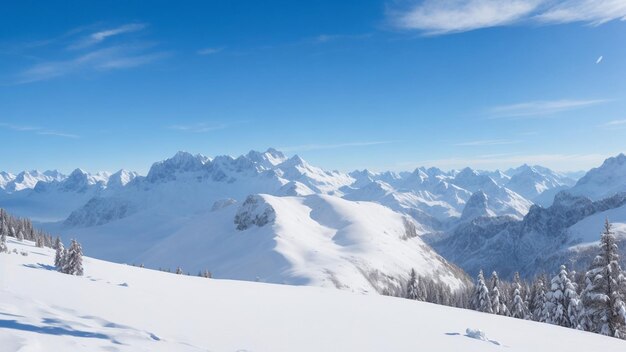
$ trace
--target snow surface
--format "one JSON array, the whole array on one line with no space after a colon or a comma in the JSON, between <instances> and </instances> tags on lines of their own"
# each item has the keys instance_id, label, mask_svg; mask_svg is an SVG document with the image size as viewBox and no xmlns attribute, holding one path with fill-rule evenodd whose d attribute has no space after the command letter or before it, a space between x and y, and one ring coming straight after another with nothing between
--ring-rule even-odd
<instances>
[{"instance_id":1,"label":"snow surface","mask_svg":"<svg viewBox=\"0 0 626 352\"><path fill-rule=\"evenodd\" d=\"M425 230L411 218L372 202L351 202L335 196L315 195L294 197L281 197L266 195L255 195L240 203L218 201L205 211L184 217L168 215L167 209L155 209L158 213L141 212L98 227L74 228L72 235L81 241L86 251L100 258L111 258L119 262L142 264L154 268L162 267L174 270L179 266L194 273L206 269L211 271L215 277L288 284L332 287L361 292L381 292L386 288L400 286L398 279L405 280L412 267L419 274L441 280L455 289L465 282L464 274L449 264L420 239L418 235ZM170 220L157 227L161 232L152 232L154 227L147 224L157 218Z\"/></svg>"},{"instance_id":2,"label":"snow surface","mask_svg":"<svg viewBox=\"0 0 626 352\"><path fill-rule=\"evenodd\" d=\"M603 199L619 192L626 192L626 155L620 154L616 156L606 159L600 167L591 170L577 182L575 186L567 191L573 194L586 196L593 200Z\"/></svg>"},{"instance_id":3,"label":"snow surface","mask_svg":"<svg viewBox=\"0 0 626 352\"><path fill-rule=\"evenodd\" d=\"M9 238L9 248L27 252L27 256L0 253L0 350L5 351L220 351L361 351L465 351L469 352L508 351L552 352L558 343L558 350L571 352L620 351L626 348L624 341L595 334L545 324L396 298L374 295L364 295L312 287L300 287L210 279L171 274L87 258L84 262L86 276L78 277L57 273L52 267L54 252L49 249L36 248L29 242L18 243ZM474 339L470 332L482 331L487 340Z\"/></svg>"}]
</instances>

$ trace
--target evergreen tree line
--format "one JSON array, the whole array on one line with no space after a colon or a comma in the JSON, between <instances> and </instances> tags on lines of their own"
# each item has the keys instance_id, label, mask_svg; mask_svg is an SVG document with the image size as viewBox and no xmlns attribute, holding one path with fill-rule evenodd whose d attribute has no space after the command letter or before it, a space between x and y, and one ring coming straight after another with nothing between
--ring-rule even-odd
<instances>
[{"instance_id":1,"label":"evergreen tree line","mask_svg":"<svg viewBox=\"0 0 626 352\"><path fill-rule=\"evenodd\" d=\"M474 284L462 290L452 293L447 285L424 277L418 277L412 269L404 291L405 298L475 310L482 312L547 323L597 333L626 340L626 274L619 265L619 251L616 238L607 219L602 233L597 255L585 273L569 272L563 264L556 275L550 279L545 274L539 275L529 282L521 279L518 273L515 273L512 283L500 280L496 271L487 281L481 269Z\"/></svg>"},{"instance_id":2,"label":"evergreen tree line","mask_svg":"<svg viewBox=\"0 0 626 352\"><path fill-rule=\"evenodd\" d=\"M13 217L7 213L4 209L0 209L0 252L9 252L6 243L7 237L12 237L20 241L26 240L35 242L36 246L42 248L44 247L53 248L54 241L52 236L44 232L34 228L31 221L29 219Z\"/></svg>"},{"instance_id":3,"label":"evergreen tree line","mask_svg":"<svg viewBox=\"0 0 626 352\"><path fill-rule=\"evenodd\" d=\"M197 276L199 277L208 278L212 278L212 274L209 270L205 269L198 272ZM182 268L179 265L173 273L177 274L178 275L184 275L188 276L192 275L189 272L185 273ZM160 267L156 270L158 270L163 272L172 273L172 270L168 268L166 269ZM138 267L144 268L144 267L143 263ZM132 265L135 266L137 265Z\"/></svg>"}]
</instances>

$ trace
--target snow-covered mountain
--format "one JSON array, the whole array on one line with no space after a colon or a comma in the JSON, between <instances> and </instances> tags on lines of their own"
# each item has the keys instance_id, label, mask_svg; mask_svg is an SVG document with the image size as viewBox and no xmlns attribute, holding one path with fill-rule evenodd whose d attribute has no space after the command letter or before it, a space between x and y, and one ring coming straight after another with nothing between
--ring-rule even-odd
<instances>
[{"instance_id":1,"label":"snow-covered mountain","mask_svg":"<svg viewBox=\"0 0 626 352\"><path fill-rule=\"evenodd\" d=\"M561 264L566 263L574 270L584 270L589 264L595 254L594 250L582 251L599 241L604 219L608 218L614 223L622 252L622 261L626 255L626 194L617 194L604 200L594 201L582 196L574 196L566 192L561 192L555 197L554 204L548 208L534 205L522 221L508 217L480 217L456 227L449 236L430 244L444 257L460 266L470 274L475 274L481 269L487 272L496 270L504 277L510 277L516 270L527 277L542 272L554 272Z\"/></svg>"},{"instance_id":2,"label":"snow-covered mountain","mask_svg":"<svg viewBox=\"0 0 626 352\"><path fill-rule=\"evenodd\" d=\"M50 170L43 172L33 170L31 171L23 171L16 175L5 172L0 172L0 190L8 193L13 192L18 192L20 191L34 188L39 181L48 182L59 181L65 178L65 176L56 170Z\"/></svg>"},{"instance_id":3,"label":"snow-covered mountain","mask_svg":"<svg viewBox=\"0 0 626 352\"><path fill-rule=\"evenodd\" d=\"M399 287L398 278L404 278L412 268L424 276L435 277L453 287L461 287L466 281L466 277L459 269L449 264L419 238L425 229L411 218L374 203L348 201L335 196L314 194L306 196L249 195L244 201L221 199L211 203L206 209L184 215L159 207L141 209L118 198L93 198L86 207L75 212L59 227L47 227L52 230L70 229L73 236L78 238L89 252L100 258L110 258L118 262L141 263L151 267L175 268L180 266L193 272L208 269L219 278L340 288L360 292L378 292ZM123 248L113 244L124 242Z\"/></svg>"},{"instance_id":4,"label":"snow-covered mountain","mask_svg":"<svg viewBox=\"0 0 626 352\"><path fill-rule=\"evenodd\" d=\"M144 178L131 171L121 170L113 174L105 173L90 174L78 168L67 177L56 171L39 172L35 171L21 173L17 176L7 173L0 175L0 206L5 206L17 214L37 219L64 219L95 196L111 196L140 204L142 200L133 199L141 188L169 188L172 193L176 187L189 188L196 184L199 194L212 193L222 193L222 198L232 198L242 200L247 194L264 193L280 195L332 194L353 200L376 201L395 210L412 216L417 220L437 229L441 223L462 215L465 204L476 190L484 192L489 198L488 210L495 215L510 215L520 218L525 214L532 203L507 185L541 183L535 193L556 189L562 185L555 181L537 181L534 172L529 175L530 180L525 182L519 169L507 171L514 173L515 183L511 183L511 176L499 171L491 172L470 170L445 172L436 168L419 168L411 172L389 172L373 173L366 170L346 174L335 171L327 171L308 163L297 155L289 158L279 151L271 148L264 152L252 151L237 158L226 156L209 157L180 152L171 158L155 163ZM53 194L60 192L64 204L54 211L54 216L47 211L52 205L42 203L55 201ZM558 175L549 170L539 167L532 167L543 175ZM14 206L24 202L31 204L30 208ZM226 191L214 190L226 185ZM77 193L74 200L70 195L71 191Z\"/></svg>"},{"instance_id":5,"label":"snow-covered mountain","mask_svg":"<svg viewBox=\"0 0 626 352\"><path fill-rule=\"evenodd\" d=\"M242 231L260 232L256 240L263 238L266 246L254 247L262 252L249 252L264 258L280 258L272 278L268 271L252 275L244 270L223 271L225 277L255 279L257 275L273 282L311 282L317 285L335 275L340 283L356 290L370 290L380 288L361 280L367 275L355 275L356 271L370 272L376 270L394 275L406 269L406 257L394 254L379 261L374 252L345 254L325 241L329 233L342 233L346 227L378 229L378 234L401 233L408 220L418 236L428 234L428 239L449 242L437 245L444 254L472 272L476 268L535 246L525 242L525 231L511 230L518 223L523 223L539 209L528 197L539 198L566 187L573 182L563 175L538 166L525 166L505 171L477 171L469 168L447 172L436 168L418 168L411 172L384 172L356 171L348 174L324 169L311 165L297 155L289 157L272 148L264 152L252 151L239 157L223 156L210 157L179 152L171 158L154 163L145 177L123 169L114 174L105 173L91 174L79 169L66 176L49 174L30 188L0 193L0 205L17 215L31 217L53 232L80 237L92 254L99 257L121 262L143 262L151 266L187 266L194 270L209 267L219 275L223 259L221 252L230 253L244 265L249 258L236 253L248 253L244 242L232 242L241 235L234 220L250 196L275 212L273 221L257 230L247 229ZM319 260L318 270L332 272L322 277L297 274L298 259L283 247L266 245L286 241L289 233L301 231L293 225L295 214L290 209L302 209L298 222L322 248L306 249L299 239L290 244L300 255ZM596 175L619 173L624 159L623 155L609 160L601 167L581 179L572 190L581 189L584 184L611 184L611 190L621 190L620 177L602 178ZM385 242L367 230L361 234L377 247L393 246L389 253L399 253L409 248L427 246L415 240ZM487 245L498 254L488 258L473 257L460 249L470 244L473 251ZM384 227L366 226L373 210L395 220L381 223ZM193 256L176 256L169 259L163 253L168 245L195 252ZM314 216L319 210L343 220L330 223ZM525 265L528 257L508 261L511 270L521 270L515 265ZM6 173L1 178L5 185L16 180L17 176ZM490 238L506 228L517 235ZM439 268L440 262L433 260L426 270ZM561 197L553 209L562 208L566 197ZM545 245L544 231L534 240ZM459 235L465 232L473 233L471 240ZM229 267L237 267L240 262L228 262ZM572 215L566 211L553 217ZM563 248L546 246L554 250Z\"/></svg>"},{"instance_id":6,"label":"snow-covered mountain","mask_svg":"<svg viewBox=\"0 0 626 352\"><path fill-rule=\"evenodd\" d=\"M406 352L419 350L480 352L503 351L554 351L554 341L558 341L559 349L570 352L619 351L625 346L622 340L558 326L392 297L358 294L338 290L213 279L172 274L102 261L84 257L85 277L62 274L53 270L54 250L35 247L32 243L14 241L10 237L8 247L26 254L0 254L0 350L5 351L253 351L352 351L373 352L385 351ZM472 338L465 332L469 328L484 331L485 339Z\"/></svg>"},{"instance_id":7,"label":"snow-covered mountain","mask_svg":"<svg viewBox=\"0 0 626 352\"><path fill-rule=\"evenodd\" d=\"M505 183L505 187L521 195L527 199L534 201L538 196L551 191L556 194L555 190L564 190L574 185L576 181L564 175L543 167L535 165L535 166L522 165L518 168L507 171L511 178Z\"/></svg>"},{"instance_id":8,"label":"snow-covered mountain","mask_svg":"<svg viewBox=\"0 0 626 352\"><path fill-rule=\"evenodd\" d=\"M603 199L619 192L626 192L626 155L620 154L616 156L606 159L600 167L592 169L588 172L568 191L572 194L585 196L593 200Z\"/></svg>"}]
</instances>

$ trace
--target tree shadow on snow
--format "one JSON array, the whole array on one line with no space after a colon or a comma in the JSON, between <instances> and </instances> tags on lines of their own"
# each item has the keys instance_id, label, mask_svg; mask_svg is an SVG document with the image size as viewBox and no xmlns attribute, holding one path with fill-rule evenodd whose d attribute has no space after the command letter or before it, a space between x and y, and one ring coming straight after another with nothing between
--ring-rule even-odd
<instances>
[{"instance_id":1,"label":"tree shadow on snow","mask_svg":"<svg viewBox=\"0 0 626 352\"><path fill-rule=\"evenodd\" d=\"M34 269L42 269L50 271L56 271L56 267L51 265L41 264L43 263L39 263L35 264L23 264L24 267L26 267Z\"/></svg>"},{"instance_id":2,"label":"tree shadow on snow","mask_svg":"<svg viewBox=\"0 0 626 352\"><path fill-rule=\"evenodd\" d=\"M110 340L114 342L116 341L109 336L104 334L85 331L75 330L69 328L56 326L38 326L19 322L15 320L4 320L0 319L0 329L4 328L45 334L54 335L61 335L77 337L93 338Z\"/></svg>"}]
</instances>

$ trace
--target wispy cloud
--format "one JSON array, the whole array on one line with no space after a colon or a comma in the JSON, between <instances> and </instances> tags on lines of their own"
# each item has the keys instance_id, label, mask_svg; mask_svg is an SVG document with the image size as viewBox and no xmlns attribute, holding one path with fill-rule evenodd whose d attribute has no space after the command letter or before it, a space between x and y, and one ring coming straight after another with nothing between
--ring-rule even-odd
<instances>
[{"instance_id":1,"label":"wispy cloud","mask_svg":"<svg viewBox=\"0 0 626 352\"><path fill-rule=\"evenodd\" d=\"M613 120L606 123L600 125L600 127L612 128L615 127L626 127L626 119L621 119L623 120Z\"/></svg>"},{"instance_id":2,"label":"wispy cloud","mask_svg":"<svg viewBox=\"0 0 626 352\"><path fill-rule=\"evenodd\" d=\"M150 42L133 40L127 36L115 41L114 45L106 45L107 39L129 33L141 31L148 25L141 23L132 23L113 28L97 30L85 27L70 31L63 35L54 39L45 41L50 56L55 58L51 60L38 59L39 62L18 72L15 76L13 84L23 84L47 80L81 72L114 70L119 69L125 69L145 65L169 56L169 52L155 50L156 44ZM22 50L28 50L29 46L25 46ZM68 52L67 48L73 49Z\"/></svg>"},{"instance_id":3,"label":"wispy cloud","mask_svg":"<svg viewBox=\"0 0 626 352\"><path fill-rule=\"evenodd\" d=\"M593 100L574 100L562 99L564 100L542 101L533 101L492 107L488 111L490 118L524 118L545 116L567 111L579 109L608 102L608 100L599 99Z\"/></svg>"},{"instance_id":4,"label":"wispy cloud","mask_svg":"<svg viewBox=\"0 0 626 352\"><path fill-rule=\"evenodd\" d=\"M543 0L546 5L546 9L535 16L536 20L546 23L555 23L586 22L592 25L599 25L614 20L626 20L626 2L622 0L565 0L555 1Z\"/></svg>"},{"instance_id":5,"label":"wispy cloud","mask_svg":"<svg viewBox=\"0 0 626 352\"><path fill-rule=\"evenodd\" d=\"M15 83L22 84L46 80L80 72L99 70L107 70L129 68L144 65L165 57L170 54L166 52L146 52L144 45L135 46L129 45L119 46L108 47L91 51L67 60L42 62L35 65L19 73Z\"/></svg>"},{"instance_id":6,"label":"wispy cloud","mask_svg":"<svg viewBox=\"0 0 626 352\"><path fill-rule=\"evenodd\" d=\"M516 144L521 142L519 140L497 139L493 139L491 140L480 140L464 142L454 144L454 146L492 146L503 145Z\"/></svg>"},{"instance_id":7,"label":"wispy cloud","mask_svg":"<svg viewBox=\"0 0 626 352\"><path fill-rule=\"evenodd\" d=\"M15 131L22 132L30 132L36 134L36 135L51 136L76 139L81 137L79 135L63 132L48 129L40 127L24 125L17 125L9 123L0 123L0 128L3 128Z\"/></svg>"},{"instance_id":8,"label":"wispy cloud","mask_svg":"<svg viewBox=\"0 0 626 352\"><path fill-rule=\"evenodd\" d=\"M85 48L100 43L104 41L108 38L128 33L136 32L145 29L147 25L142 23L131 23L112 28L102 30L92 33L87 36L80 39L74 43L69 46L70 49L76 49Z\"/></svg>"},{"instance_id":9,"label":"wispy cloud","mask_svg":"<svg viewBox=\"0 0 626 352\"><path fill-rule=\"evenodd\" d=\"M291 146L287 146L278 148L279 150L287 152L298 151L306 151L319 150L336 149L350 147L361 147L379 145L395 143L398 141L367 141L365 142L354 142L331 144L310 144Z\"/></svg>"},{"instance_id":10,"label":"wispy cloud","mask_svg":"<svg viewBox=\"0 0 626 352\"><path fill-rule=\"evenodd\" d=\"M75 134L61 132L50 130L42 130L35 132L39 135L55 136L60 137L76 139L81 137Z\"/></svg>"},{"instance_id":11,"label":"wispy cloud","mask_svg":"<svg viewBox=\"0 0 626 352\"><path fill-rule=\"evenodd\" d=\"M322 34L313 38L314 43L325 43L342 40L359 40L366 39L372 37L372 33L366 33L362 34Z\"/></svg>"},{"instance_id":12,"label":"wispy cloud","mask_svg":"<svg viewBox=\"0 0 626 352\"><path fill-rule=\"evenodd\" d=\"M214 131L223 129L227 128L232 124L220 123L215 124L203 123L195 123L197 124L177 125L167 126L168 129L186 132L197 133L202 133Z\"/></svg>"},{"instance_id":13,"label":"wispy cloud","mask_svg":"<svg viewBox=\"0 0 626 352\"><path fill-rule=\"evenodd\" d=\"M225 49L222 47L207 47L209 48L204 48L197 51L197 54L200 55L204 56L216 54L221 52Z\"/></svg>"},{"instance_id":14,"label":"wispy cloud","mask_svg":"<svg viewBox=\"0 0 626 352\"><path fill-rule=\"evenodd\" d=\"M420 31L428 35L437 35L469 31L482 28L529 23L534 24L558 24L576 22L584 22L593 25L599 25L613 20L626 19L626 3L622 0L424 0L422 1L412 1L410 6L399 8L393 7L388 10L388 16L392 24L397 28Z\"/></svg>"}]
</instances>

